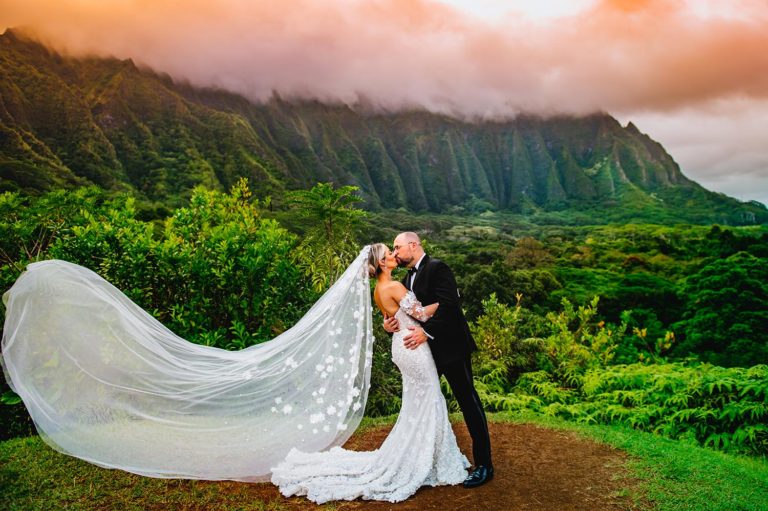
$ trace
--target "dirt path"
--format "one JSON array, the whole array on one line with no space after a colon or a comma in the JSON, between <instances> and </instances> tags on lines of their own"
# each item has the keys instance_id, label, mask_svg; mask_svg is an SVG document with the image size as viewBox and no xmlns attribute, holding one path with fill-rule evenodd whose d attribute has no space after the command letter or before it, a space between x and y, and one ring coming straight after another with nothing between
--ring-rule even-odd
<instances>
[{"instance_id":1,"label":"dirt path","mask_svg":"<svg viewBox=\"0 0 768 511\"><path fill-rule=\"evenodd\" d=\"M335 508L339 510L541 510L623 510L634 509L632 502L624 490L638 484L629 477L624 465L628 458L624 453L610 447L579 438L573 433L551 430L527 424L490 423L496 476L490 483L470 491L459 486L421 489L407 501L395 504L367 501L337 502ZM272 484L251 485L251 494L269 502L279 503L291 509L318 509L315 505L303 498L283 498ZM351 439L345 447L357 450L376 449L387 435L391 426L370 430ZM471 453L469 437L464 424L455 424L454 429L462 452Z\"/></svg>"}]
</instances>

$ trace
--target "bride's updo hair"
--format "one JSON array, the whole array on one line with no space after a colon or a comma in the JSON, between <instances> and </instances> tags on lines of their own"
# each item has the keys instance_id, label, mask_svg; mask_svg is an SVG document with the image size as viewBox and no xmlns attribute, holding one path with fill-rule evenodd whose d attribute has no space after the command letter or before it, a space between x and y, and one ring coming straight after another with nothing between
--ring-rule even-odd
<instances>
[{"instance_id":1,"label":"bride's updo hair","mask_svg":"<svg viewBox=\"0 0 768 511\"><path fill-rule=\"evenodd\" d=\"M370 245L370 251L368 260L369 268L369 278L376 278L382 271L379 264L381 260L385 258L388 250L387 246L382 243L380 243Z\"/></svg>"}]
</instances>

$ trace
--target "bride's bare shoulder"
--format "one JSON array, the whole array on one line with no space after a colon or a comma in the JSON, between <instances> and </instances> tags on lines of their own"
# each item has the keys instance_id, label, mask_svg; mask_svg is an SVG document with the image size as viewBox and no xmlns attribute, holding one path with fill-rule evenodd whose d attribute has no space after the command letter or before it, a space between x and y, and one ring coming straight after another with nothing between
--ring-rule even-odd
<instances>
[{"instance_id":1,"label":"bride's bare shoulder","mask_svg":"<svg viewBox=\"0 0 768 511\"><path fill-rule=\"evenodd\" d=\"M404 295L407 291L405 287L402 283L393 280L388 282L377 285L377 288L381 294L389 296L400 296Z\"/></svg>"},{"instance_id":2,"label":"bride's bare shoulder","mask_svg":"<svg viewBox=\"0 0 768 511\"><path fill-rule=\"evenodd\" d=\"M394 302L395 306L399 303L407 291L404 285L396 280L383 283L378 283L374 292L374 296L377 298L377 302L383 303L387 301Z\"/></svg>"}]
</instances>

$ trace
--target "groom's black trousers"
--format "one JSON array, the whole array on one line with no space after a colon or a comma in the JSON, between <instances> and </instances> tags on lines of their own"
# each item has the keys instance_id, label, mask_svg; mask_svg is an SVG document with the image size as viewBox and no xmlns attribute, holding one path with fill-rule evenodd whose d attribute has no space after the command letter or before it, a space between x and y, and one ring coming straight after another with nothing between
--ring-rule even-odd
<instances>
[{"instance_id":1,"label":"groom's black trousers","mask_svg":"<svg viewBox=\"0 0 768 511\"><path fill-rule=\"evenodd\" d=\"M473 445L473 458L476 466L481 465L492 466L490 441L486 417L479 397L474 387L472 373L471 360L468 356L466 359L443 364L438 369L439 373L445 376L459 405L464 417Z\"/></svg>"}]
</instances>

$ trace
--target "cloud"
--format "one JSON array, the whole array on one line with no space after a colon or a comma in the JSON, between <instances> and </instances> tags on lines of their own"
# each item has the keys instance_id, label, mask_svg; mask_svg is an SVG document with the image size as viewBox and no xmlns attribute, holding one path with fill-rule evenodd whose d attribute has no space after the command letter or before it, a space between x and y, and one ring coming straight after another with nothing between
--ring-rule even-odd
<instances>
[{"instance_id":1,"label":"cloud","mask_svg":"<svg viewBox=\"0 0 768 511\"><path fill-rule=\"evenodd\" d=\"M765 138L768 103L768 3L761 0L592 0L552 18L522 15L513 1L506 13L471 16L455 6L432 0L191 0L0 0L0 29L22 26L53 48L74 56L93 55L128 58L196 85L222 87L261 102L277 92L282 96L353 104L359 102L386 110L423 108L460 117L500 119L523 111L542 114L606 111L625 121L631 120L670 151L690 178L741 198L768 201L768 167Z\"/></svg>"},{"instance_id":2,"label":"cloud","mask_svg":"<svg viewBox=\"0 0 768 511\"><path fill-rule=\"evenodd\" d=\"M508 115L521 111L579 113L595 111L672 110L725 97L768 99L768 35L768 6L757 0L736 0L728 4L750 14L746 17L701 16L677 0L604 0L576 14L546 24L511 14L496 21L468 17L456 8L429 0L295 0L285 3L262 0L110 0L0 0L0 27L25 26L55 48L75 55L94 54L129 58L198 85L224 87L258 101L268 98L275 90L282 95L353 103L361 99L389 110L418 106L455 115L490 117Z\"/></svg>"}]
</instances>

